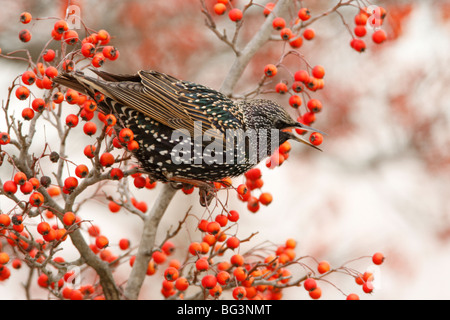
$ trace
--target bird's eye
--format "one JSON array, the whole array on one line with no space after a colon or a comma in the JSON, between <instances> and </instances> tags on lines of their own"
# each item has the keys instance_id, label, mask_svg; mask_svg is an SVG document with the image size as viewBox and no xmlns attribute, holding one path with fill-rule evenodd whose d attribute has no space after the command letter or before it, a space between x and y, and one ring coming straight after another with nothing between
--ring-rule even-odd
<instances>
[{"instance_id":1,"label":"bird's eye","mask_svg":"<svg viewBox=\"0 0 450 320\"><path fill-rule=\"evenodd\" d=\"M274 126L277 129L281 129L285 128L285 123L281 120L277 119L276 121L275 119Z\"/></svg>"}]
</instances>

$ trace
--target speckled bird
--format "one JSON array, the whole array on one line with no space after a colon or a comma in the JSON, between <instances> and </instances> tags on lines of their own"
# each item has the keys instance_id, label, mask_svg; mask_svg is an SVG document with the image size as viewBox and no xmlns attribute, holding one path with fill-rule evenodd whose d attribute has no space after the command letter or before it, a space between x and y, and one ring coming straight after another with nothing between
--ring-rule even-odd
<instances>
[{"instance_id":1,"label":"speckled bird","mask_svg":"<svg viewBox=\"0 0 450 320\"><path fill-rule=\"evenodd\" d=\"M117 119L116 131L122 128L131 128L140 147L132 152L143 169L154 180L188 183L219 181L224 178L238 176L244 173L268 156L284 142L291 138L316 148L306 140L290 132L280 131L284 129L299 128L309 131L318 131L293 120L280 105L270 100L259 99L234 101L218 91L202 85L177 79L169 75L155 71L141 71L133 75L118 75L96 70L92 70L100 78L88 76L79 71L69 74L63 74L54 79L54 82L76 90L93 98L99 91L105 99L97 105L104 114L114 114ZM268 141L265 145L256 140L256 155L251 153L249 144L243 148L226 149L226 143L235 140L226 132L247 132L252 130L258 134L264 130L267 134ZM208 155L224 161L207 161L205 155L206 149L212 141L221 143L226 150L212 149ZM174 138L174 132L184 132L191 140L178 135ZM277 132L278 144L274 144L271 132ZM225 161L226 152L231 152L230 156L234 161ZM201 141L191 138L200 132Z\"/></svg>"}]
</instances>

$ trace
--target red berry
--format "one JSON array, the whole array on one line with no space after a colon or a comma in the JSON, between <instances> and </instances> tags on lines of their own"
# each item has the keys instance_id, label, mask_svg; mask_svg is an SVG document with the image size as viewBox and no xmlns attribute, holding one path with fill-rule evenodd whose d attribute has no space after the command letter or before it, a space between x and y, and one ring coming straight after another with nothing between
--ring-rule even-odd
<instances>
[{"instance_id":1,"label":"red berry","mask_svg":"<svg viewBox=\"0 0 450 320\"><path fill-rule=\"evenodd\" d=\"M286 22L284 18L280 17L277 17L273 20L272 24L274 29L279 30L285 28L286 24Z\"/></svg>"},{"instance_id":2,"label":"red berry","mask_svg":"<svg viewBox=\"0 0 450 320\"><path fill-rule=\"evenodd\" d=\"M199 271L205 271L209 269L209 263L207 259L205 258L201 258L197 260L195 266L196 264L196 269Z\"/></svg>"},{"instance_id":3,"label":"red berry","mask_svg":"<svg viewBox=\"0 0 450 320\"><path fill-rule=\"evenodd\" d=\"M201 282L203 287L207 289L211 289L214 288L217 283L217 278L213 275L205 275L202 279L202 281Z\"/></svg>"},{"instance_id":4,"label":"red berry","mask_svg":"<svg viewBox=\"0 0 450 320\"><path fill-rule=\"evenodd\" d=\"M63 217L63 221L66 226L70 226L74 224L76 221L76 215L72 212L69 211L65 213Z\"/></svg>"},{"instance_id":5,"label":"red berry","mask_svg":"<svg viewBox=\"0 0 450 320\"><path fill-rule=\"evenodd\" d=\"M237 300L243 300L246 296L246 291L244 287L240 286L239 286L235 288L234 289L232 293L233 298Z\"/></svg>"},{"instance_id":6,"label":"red berry","mask_svg":"<svg viewBox=\"0 0 450 320\"><path fill-rule=\"evenodd\" d=\"M35 82L36 78L36 74L32 71L30 70L26 70L22 75L22 81L27 85L31 85Z\"/></svg>"},{"instance_id":7,"label":"red berry","mask_svg":"<svg viewBox=\"0 0 450 320\"><path fill-rule=\"evenodd\" d=\"M321 274L323 274L329 271L330 270L330 266L329 262L325 261L321 261L321 263L320 261L318 265L317 269L318 267L318 272Z\"/></svg>"},{"instance_id":8,"label":"red berry","mask_svg":"<svg viewBox=\"0 0 450 320\"><path fill-rule=\"evenodd\" d=\"M48 222L43 221L45 222L40 222L37 226L37 231L42 235L47 235L50 231L52 229Z\"/></svg>"},{"instance_id":9,"label":"red berry","mask_svg":"<svg viewBox=\"0 0 450 320\"><path fill-rule=\"evenodd\" d=\"M77 43L79 39L78 34L75 30L68 30L64 32L63 37L64 40L67 44L72 45L76 44Z\"/></svg>"},{"instance_id":10,"label":"red berry","mask_svg":"<svg viewBox=\"0 0 450 320\"><path fill-rule=\"evenodd\" d=\"M366 27L361 25L357 25L354 29L354 32L357 37L363 37L365 36L367 32Z\"/></svg>"},{"instance_id":11,"label":"red berry","mask_svg":"<svg viewBox=\"0 0 450 320\"><path fill-rule=\"evenodd\" d=\"M356 294L352 293L348 295L346 299L347 300L360 300L359 296Z\"/></svg>"},{"instance_id":12,"label":"red berry","mask_svg":"<svg viewBox=\"0 0 450 320\"><path fill-rule=\"evenodd\" d=\"M102 51L103 56L108 59L113 61L117 59L119 57L119 53L118 49L112 46L105 46Z\"/></svg>"},{"instance_id":13,"label":"red berry","mask_svg":"<svg viewBox=\"0 0 450 320\"><path fill-rule=\"evenodd\" d=\"M298 16L302 21L306 21L306 20L310 19L311 15L310 16L310 11L306 8L301 8L298 12Z\"/></svg>"},{"instance_id":14,"label":"red berry","mask_svg":"<svg viewBox=\"0 0 450 320\"><path fill-rule=\"evenodd\" d=\"M24 29L19 32L19 39L23 42L27 42L31 40L31 34L29 30L25 29Z\"/></svg>"},{"instance_id":15,"label":"red berry","mask_svg":"<svg viewBox=\"0 0 450 320\"><path fill-rule=\"evenodd\" d=\"M120 180L124 177L124 173L123 172L120 168L114 168L110 170L110 175L113 180Z\"/></svg>"},{"instance_id":16,"label":"red berry","mask_svg":"<svg viewBox=\"0 0 450 320\"><path fill-rule=\"evenodd\" d=\"M227 217L228 217L228 220L232 222L235 222L239 220L239 214L238 212L234 210L230 210Z\"/></svg>"},{"instance_id":17,"label":"red berry","mask_svg":"<svg viewBox=\"0 0 450 320\"><path fill-rule=\"evenodd\" d=\"M66 31L67 31L69 27L68 26L67 22L64 20L58 20L54 25L54 29L58 34L62 34Z\"/></svg>"},{"instance_id":18,"label":"red berry","mask_svg":"<svg viewBox=\"0 0 450 320\"><path fill-rule=\"evenodd\" d=\"M152 253L152 258L156 264L161 264L165 262L167 257L165 253L161 251L156 251Z\"/></svg>"},{"instance_id":19,"label":"red berry","mask_svg":"<svg viewBox=\"0 0 450 320\"><path fill-rule=\"evenodd\" d=\"M119 244L120 249L123 250L127 250L130 246L130 241L128 239L122 238L124 239L120 239Z\"/></svg>"},{"instance_id":20,"label":"red berry","mask_svg":"<svg viewBox=\"0 0 450 320\"><path fill-rule=\"evenodd\" d=\"M229 16L230 20L235 21L233 22L237 22L239 21L243 18L243 14L241 10L236 8L234 8L229 11Z\"/></svg>"},{"instance_id":21,"label":"red berry","mask_svg":"<svg viewBox=\"0 0 450 320\"><path fill-rule=\"evenodd\" d=\"M215 13L218 15L223 15L225 13L226 9L227 9L225 4L221 3L216 3L213 8Z\"/></svg>"},{"instance_id":22,"label":"red berry","mask_svg":"<svg viewBox=\"0 0 450 320\"><path fill-rule=\"evenodd\" d=\"M44 202L44 198L42 194L38 192L35 192L31 194L29 201L32 206L36 207L40 207Z\"/></svg>"},{"instance_id":23,"label":"red berry","mask_svg":"<svg viewBox=\"0 0 450 320\"><path fill-rule=\"evenodd\" d=\"M43 55L43 57L44 61L49 62L50 62L54 59L56 55L55 51L51 49L47 49Z\"/></svg>"},{"instance_id":24,"label":"red berry","mask_svg":"<svg viewBox=\"0 0 450 320\"><path fill-rule=\"evenodd\" d=\"M317 99L310 99L307 104L307 107L311 112L316 113L320 112L322 109L322 103Z\"/></svg>"},{"instance_id":25,"label":"red berry","mask_svg":"<svg viewBox=\"0 0 450 320\"><path fill-rule=\"evenodd\" d=\"M175 283L175 288L180 291L184 291L189 287L189 283L187 279L183 277L181 277L177 279Z\"/></svg>"},{"instance_id":26,"label":"red berry","mask_svg":"<svg viewBox=\"0 0 450 320\"><path fill-rule=\"evenodd\" d=\"M372 40L377 44L379 44L385 41L387 38L386 32L384 30L380 29L380 30L375 31L372 36Z\"/></svg>"},{"instance_id":27,"label":"red berry","mask_svg":"<svg viewBox=\"0 0 450 320\"><path fill-rule=\"evenodd\" d=\"M106 152L100 156L100 164L105 167L109 167L114 164L115 160L114 156L110 153Z\"/></svg>"},{"instance_id":28,"label":"red berry","mask_svg":"<svg viewBox=\"0 0 450 320\"><path fill-rule=\"evenodd\" d=\"M24 86L20 86L16 89L15 93L16 97L20 100L26 100L29 96L30 92L28 88Z\"/></svg>"},{"instance_id":29,"label":"red berry","mask_svg":"<svg viewBox=\"0 0 450 320\"><path fill-rule=\"evenodd\" d=\"M360 39L356 39L356 38L352 40L350 44L352 48L359 52L364 52L366 48L366 45L364 41Z\"/></svg>"},{"instance_id":30,"label":"red berry","mask_svg":"<svg viewBox=\"0 0 450 320\"><path fill-rule=\"evenodd\" d=\"M313 132L310 136L310 139L309 139L311 143L312 144L316 146L320 145L323 141L323 135L317 132Z\"/></svg>"},{"instance_id":31,"label":"red berry","mask_svg":"<svg viewBox=\"0 0 450 320\"><path fill-rule=\"evenodd\" d=\"M288 89L287 85L283 82L279 82L275 87L276 92L282 94L286 93L288 90Z\"/></svg>"},{"instance_id":32,"label":"red berry","mask_svg":"<svg viewBox=\"0 0 450 320\"><path fill-rule=\"evenodd\" d=\"M2 213L1 215L0 213L0 227L8 227L10 225L11 221L10 217L6 214Z\"/></svg>"},{"instance_id":33,"label":"red berry","mask_svg":"<svg viewBox=\"0 0 450 320\"><path fill-rule=\"evenodd\" d=\"M305 289L305 290L309 291L313 290L317 288L317 283L314 278L309 278L305 280L303 284Z\"/></svg>"},{"instance_id":34,"label":"red berry","mask_svg":"<svg viewBox=\"0 0 450 320\"><path fill-rule=\"evenodd\" d=\"M374 287L372 282L370 281L366 281L365 283L364 281L363 288L362 286L364 292L367 293L371 293L373 291Z\"/></svg>"},{"instance_id":35,"label":"red berry","mask_svg":"<svg viewBox=\"0 0 450 320\"><path fill-rule=\"evenodd\" d=\"M265 17L266 15L266 17L271 13L275 6L275 3L269 2L269 4L268 2L264 8L263 13Z\"/></svg>"},{"instance_id":36,"label":"red berry","mask_svg":"<svg viewBox=\"0 0 450 320\"><path fill-rule=\"evenodd\" d=\"M179 273L177 269L173 267L169 267L165 270L164 275L164 276L166 280L171 282L177 280L179 276Z\"/></svg>"},{"instance_id":37,"label":"red berry","mask_svg":"<svg viewBox=\"0 0 450 320\"><path fill-rule=\"evenodd\" d=\"M119 211L120 211L121 207L120 205L113 201L111 201L108 203L108 207L111 212L115 213Z\"/></svg>"},{"instance_id":38,"label":"red berry","mask_svg":"<svg viewBox=\"0 0 450 320\"><path fill-rule=\"evenodd\" d=\"M259 199L253 196L252 196L248 199L248 202L247 206L248 210L254 213L255 213L259 210L260 206L259 203Z\"/></svg>"},{"instance_id":39,"label":"red berry","mask_svg":"<svg viewBox=\"0 0 450 320\"><path fill-rule=\"evenodd\" d=\"M33 109L31 108L24 108L22 111L22 117L26 120L30 120L34 118L35 113Z\"/></svg>"},{"instance_id":40,"label":"red berry","mask_svg":"<svg viewBox=\"0 0 450 320\"><path fill-rule=\"evenodd\" d=\"M107 237L100 235L96 237L95 243L97 247L97 248L102 249L106 248L109 244L109 241Z\"/></svg>"},{"instance_id":41,"label":"red berry","mask_svg":"<svg viewBox=\"0 0 450 320\"><path fill-rule=\"evenodd\" d=\"M104 53L98 53L96 54L95 54L91 62L93 66L97 68L101 67L104 63L106 58L105 57L103 54Z\"/></svg>"},{"instance_id":42,"label":"red berry","mask_svg":"<svg viewBox=\"0 0 450 320\"><path fill-rule=\"evenodd\" d=\"M277 73L277 68L276 66L272 64L265 65L264 72L267 77L272 77L276 75Z\"/></svg>"},{"instance_id":43,"label":"red berry","mask_svg":"<svg viewBox=\"0 0 450 320\"><path fill-rule=\"evenodd\" d=\"M325 70L322 66L318 65L317 65L313 67L312 72L313 77L314 77L318 79L322 79L323 78L325 74Z\"/></svg>"},{"instance_id":44,"label":"red berry","mask_svg":"<svg viewBox=\"0 0 450 320\"><path fill-rule=\"evenodd\" d=\"M289 28L284 28L280 31L280 35L283 41L284 39L285 41L290 40L293 36L292 30Z\"/></svg>"},{"instance_id":45,"label":"red berry","mask_svg":"<svg viewBox=\"0 0 450 320\"><path fill-rule=\"evenodd\" d=\"M260 195L259 200L260 203L266 206L270 204L273 200L273 198L271 194L267 192L265 192Z\"/></svg>"},{"instance_id":46,"label":"red berry","mask_svg":"<svg viewBox=\"0 0 450 320\"><path fill-rule=\"evenodd\" d=\"M315 36L315 31L312 29L310 28L306 28L308 29L305 29L303 33L303 37L307 40L312 40Z\"/></svg>"},{"instance_id":47,"label":"red berry","mask_svg":"<svg viewBox=\"0 0 450 320\"><path fill-rule=\"evenodd\" d=\"M86 43L83 44L81 48L81 52L84 57L88 57L89 58L94 56L95 52L95 46L91 43L86 42Z\"/></svg>"},{"instance_id":48,"label":"red berry","mask_svg":"<svg viewBox=\"0 0 450 320\"><path fill-rule=\"evenodd\" d=\"M32 19L32 15L28 12L23 12L20 16L20 22L24 24L28 24Z\"/></svg>"},{"instance_id":49,"label":"red berry","mask_svg":"<svg viewBox=\"0 0 450 320\"><path fill-rule=\"evenodd\" d=\"M227 242L227 247L231 249L235 249L239 247L240 243L240 240L238 238L234 237L230 237L229 239L228 237L226 244Z\"/></svg>"},{"instance_id":50,"label":"red berry","mask_svg":"<svg viewBox=\"0 0 450 320\"><path fill-rule=\"evenodd\" d=\"M296 95L292 95L289 99L289 103L293 108L297 108L302 105L302 101L300 97L301 96Z\"/></svg>"},{"instance_id":51,"label":"red berry","mask_svg":"<svg viewBox=\"0 0 450 320\"><path fill-rule=\"evenodd\" d=\"M372 256L372 260L374 264L379 265L380 265L384 262L385 258L383 254L378 252L376 253Z\"/></svg>"},{"instance_id":52,"label":"red berry","mask_svg":"<svg viewBox=\"0 0 450 320\"><path fill-rule=\"evenodd\" d=\"M315 300L320 298L322 294L322 291L320 287L316 287L316 288L311 290L310 292L309 290L309 294L312 299L316 299Z\"/></svg>"}]
</instances>

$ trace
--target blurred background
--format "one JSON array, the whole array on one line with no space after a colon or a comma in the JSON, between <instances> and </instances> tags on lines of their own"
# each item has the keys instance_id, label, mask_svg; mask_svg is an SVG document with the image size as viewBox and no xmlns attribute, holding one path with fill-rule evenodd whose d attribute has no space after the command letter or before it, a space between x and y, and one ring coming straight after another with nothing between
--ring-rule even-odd
<instances>
[{"instance_id":1,"label":"blurred background","mask_svg":"<svg viewBox=\"0 0 450 320\"><path fill-rule=\"evenodd\" d=\"M384 44L376 45L366 36L367 50L361 54L350 48L351 35L336 13L320 19L311 26L316 32L315 40L305 41L299 50L311 65L323 65L326 71L324 89L313 93L313 97L321 100L324 107L314 126L327 133L321 152L294 144L289 159L281 167L270 170L261 164L264 182L263 191L272 192L273 203L254 214L247 211L245 204L231 196L228 207L240 211L241 218L237 232L238 237L245 238L257 231L251 242L243 244L242 251L260 243L283 244L287 238L297 239L297 256L312 256L319 260L328 260L333 267L355 258L369 256L378 251L385 253L386 261L377 272L376 290L366 296L350 277L338 273L328 279L345 293L355 292L363 299L449 299L450 233L450 77L450 1L374 1L386 9L388 13L384 26L389 38ZM119 73L132 73L140 69L153 69L218 89L233 63L234 54L206 28L199 0L134 1L112 0L107 1L79 0L70 3L80 6L83 22L93 30L106 29L112 36L111 44L120 49L120 58L114 63L106 62L103 69ZM24 26L19 21L20 12L28 11L35 17L63 17L68 1L40 0L0 0L0 46L3 54L21 48L29 49L33 57L37 57L48 40L55 20L32 21L27 27L34 35L30 43L22 44L17 35ZM137 246L141 229L141 219L124 212L113 214L105 208L106 200L100 198L86 206L79 214L85 219L92 219L114 243L126 236ZM283 46L277 41L265 45L253 59L235 89L236 96L254 87L261 77L264 65L279 61ZM179 192L162 220L158 239L164 239L166 229L175 227L192 204L191 212L201 218L209 215L198 203L197 195L187 196ZM0 99L5 99L12 80L26 69L26 64L0 58ZM16 284L25 281L27 270L13 271L10 279L0 284L0 299L24 299L23 290ZM254 6L249 11L237 45L242 46L256 31L264 19L260 8ZM195 219L188 219L187 225L173 241L178 247L179 260L183 260L187 241L199 241L199 234L194 231ZM160 299L160 277L147 277L141 297L146 299ZM75 160L83 161L82 150L91 138L81 134L71 140L70 148ZM331 8L337 1L303 1L314 16ZM342 293L329 283L322 283L323 299L344 299ZM159 187L154 190L133 190L137 199L146 201L150 207L158 192ZM309 299L306 290L294 288L283 291L285 299ZM340 10L351 29L357 9L350 7ZM294 115L287 96L266 94L265 98L276 99ZM217 18L218 27L233 32L233 24L225 16ZM116 275L119 283L126 280L130 269L125 263ZM363 272L370 264L370 258L349 265ZM292 68L305 68L299 59L285 62ZM42 298L43 289L36 288L32 291L34 298ZM12 176L3 165L0 172L2 178ZM242 8L247 2L234 0L232 5ZM115 186L105 186L105 192L115 193ZM299 277L305 270L299 267L292 272ZM7 212L9 204L0 202L0 209ZM5 124L3 114L0 118L0 132ZM278 80L290 75L281 71ZM237 177L235 185L245 181ZM34 147L39 151L40 140ZM210 5L216 1L205 0Z\"/></svg>"}]
</instances>

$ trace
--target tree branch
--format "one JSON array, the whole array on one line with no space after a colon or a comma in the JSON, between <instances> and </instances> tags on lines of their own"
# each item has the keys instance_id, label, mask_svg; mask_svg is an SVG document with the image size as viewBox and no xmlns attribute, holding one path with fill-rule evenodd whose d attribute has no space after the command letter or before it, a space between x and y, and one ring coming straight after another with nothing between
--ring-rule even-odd
<instances>
[{"instance_id":1,"label":"tree branch","mask_svg":"<svg viewBox=\"0 0 450 320\"><path fill-rule=\"evenodd\" d=\"M234 88L248 64L256 52L268 41L269 41L273 30L272 22L275 17L285 15L288 11L288 7L292 2L289 0L279 0L273 11L274 14L269 15L259 30L255 35L248 43L243 50L240 50L241 54L237 56L229 72L221 85L220 91L227 96L231 96Z\"/></svg>"},{"instance_id":2,"label":"tree branch","mask_svg":"<svg viewBox=\"0 0 450 320\"><path fill-rule=\"evenodd\" d=\"M150 261L154 246L159 223L177 190L172 187L169 183L165 183L161 191L153 206L149 215L145 217L142 237L140 243L136 257L125 291L125 299L136 300L138 297L140 290L145 279L147 269L149 261Z\"/></svg>"}]
</instances>

